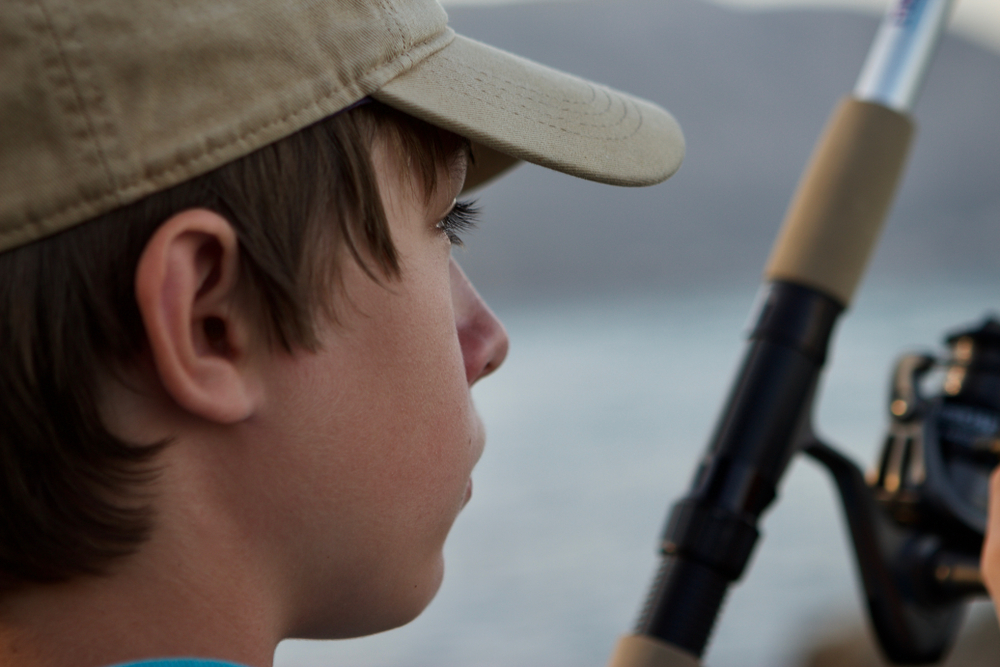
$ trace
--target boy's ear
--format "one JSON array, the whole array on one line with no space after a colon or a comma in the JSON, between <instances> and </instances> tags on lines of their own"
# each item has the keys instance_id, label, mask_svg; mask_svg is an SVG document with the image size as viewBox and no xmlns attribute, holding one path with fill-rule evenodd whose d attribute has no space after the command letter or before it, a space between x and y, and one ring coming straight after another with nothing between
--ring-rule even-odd
<instances>
[{"instance_id":1,"label":"boy's ear","mask_svg":"<svg viewBox=\"0 0 1000 667\"><path fill-rule=\"evenodd\" d=\"M253 362L254 349L251 322L238 296L239 248L235 231L226 219L214 212L203 209L190 209L174 215L159 227L148 242L138 262L135 281L136 296L154 363L163 387L180 407L201 418L220 423L236 423L252 414L259 401L260 387Z\"/></svg>"}]
</instances>

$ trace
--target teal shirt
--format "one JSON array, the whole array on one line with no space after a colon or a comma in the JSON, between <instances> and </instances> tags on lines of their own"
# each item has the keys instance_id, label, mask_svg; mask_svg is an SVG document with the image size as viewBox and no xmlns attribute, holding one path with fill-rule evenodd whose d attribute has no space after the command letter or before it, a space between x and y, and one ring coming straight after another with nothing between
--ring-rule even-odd
<instances>
[{"instance_id":1,"label":"teal shirt","mask_svg":"<svg viewBox=\"0 0 1000 667\"><path fill-rule=\"evenodd\" d=\"M126 663L113 666L114 667L244 667L235 663L208 659L190 658L167 658L165 659L157 659Z\"/></svg>"}]
</instances>

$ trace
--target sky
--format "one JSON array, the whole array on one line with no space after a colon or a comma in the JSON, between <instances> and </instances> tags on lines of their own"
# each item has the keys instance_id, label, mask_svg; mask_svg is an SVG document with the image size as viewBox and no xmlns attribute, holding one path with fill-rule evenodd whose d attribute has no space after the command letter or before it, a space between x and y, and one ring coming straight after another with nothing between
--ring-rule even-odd
<instances>
[{"instance_id":1,"label":"sky","mask_svg":"<svg viewBox=\"0 0 1000 667\"><path fill-rule=\"evenodd\" d=\"M951 29L958 34L978 44L1000 52L1000 3L996 0L957 0L951 23ZM707 0L718 4L748 10L782 9L811 7L820 8L840 8L871 13L882 13L887 6L886 0ZM443 0L444 6L514 4L535 2L539 0ZM574 0L555 0L569 3Z\"/></svg>"}]
</instances>

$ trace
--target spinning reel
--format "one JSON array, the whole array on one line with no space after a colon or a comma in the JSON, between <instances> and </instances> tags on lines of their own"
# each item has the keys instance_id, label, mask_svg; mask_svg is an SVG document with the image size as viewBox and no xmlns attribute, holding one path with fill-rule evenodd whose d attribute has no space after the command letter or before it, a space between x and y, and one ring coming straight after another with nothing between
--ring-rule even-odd
<instances>
[{"instance_id":1,"label":"spinning reel","mask_svg":"<svg viewBox=\"0 0 1000 667\"><path fill-rule=\"evenodd\" d=\"M936 662L950 646L960 626L967 598L985 593L979 569L979 556L986 527L990 473L1000 460L1000 322L988 318L979 325L947 336L948 354L943 359L927 354L908 354L899 359L894 369L888 407L891 419L887 435L876 465L866 478L852 462L816 439L809 442L804 450L827 467L837 482L853 539L873 625L889 660L903 665Z\"/></svg>"}]
</instances>

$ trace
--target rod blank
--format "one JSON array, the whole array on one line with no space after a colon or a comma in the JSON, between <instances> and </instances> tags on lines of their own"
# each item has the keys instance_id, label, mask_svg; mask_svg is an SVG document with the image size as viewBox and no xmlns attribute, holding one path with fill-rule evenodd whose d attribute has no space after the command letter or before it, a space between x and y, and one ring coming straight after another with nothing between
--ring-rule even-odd
<instances>
[{"instance_id":1,"label":"rod blank","mask_svg":"<svg viewBox=\"0 0 1000 667\"><path fill-rule=\"evenodd\" d=\"M902 113L910 113L924 81L934 53L949 16L953 0L897 0L889 8L873 43L854 90L854 97L860 100L876 103Z\"/></svg>"}]
</instances>

